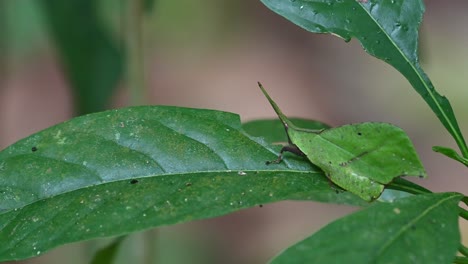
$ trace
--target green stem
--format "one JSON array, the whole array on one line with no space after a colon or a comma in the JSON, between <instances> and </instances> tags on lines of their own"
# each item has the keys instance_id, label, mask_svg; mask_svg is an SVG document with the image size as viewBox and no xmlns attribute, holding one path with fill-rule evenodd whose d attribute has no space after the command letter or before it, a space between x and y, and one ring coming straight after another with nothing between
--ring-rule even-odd
<instances>
[{"instance_id":1,"label":"green stem","mask_svg":"<svg viewBox=\"0 0 468 264\"><path fill-rule=\"evenodd\" d=\"M464 257L456 256L454 260L453 259L453 263L460 264L468 264L468 258Z\"/></svg>"},{"instance_id":2,"label":"green stem","mask_svg":"<svg viewBox=\"0 0 468 264\"><path fill-rule=\"evenodd\" d=\"M142 36L142 29L143 5L142 0L133 0L127 2L126 27L126 41L127 63L127 84L130 91L130 105L140 105L145 103L145 92L144 69L143 55Z\"/></svg>"},{"instance_id":3,"label":"green stem","mask_svg":"<svg viewBox=\"0 0 468 264\"><path fill-rule=\"evenodd\" d=\"M462 202L466 203L464 204L468 206L468 196L464 196L462 199Z\"/></svg>"},{"instance_id":4,"label":"green stem","mask_svg":"<svg viewBox=\"0 0 468 264\"><path fill-rule=\"evenodd\" d=\"M466 220L468 220L468 211L463 208L460 207L460 216ZM467 205L468 207L468 196L464 196L461 201Z\"/></svg>"},{"instance_id":5,"label":"green stem","mask_svg":"<svg viewBox=\"0 0 468 264\"><path fill-rule=\"evenodd\" d=\"M468 220L468 211L462 208L460 208L460 216L466 220Z\"/></svg>"},{"instance_id":6,"label":"green stem","mask_svg":"<svg viewBox=\"0 0 468 264\"><path fill-rule=\"evenodd\" d=\"M463 255L467 257L468 257L468 248L461 244L459 248L459 252Z\"/></svg>"},{"instance_id":7,"label":"green stem","mask_svg":"<svg viewBox=\"0 0 468 264\"><path fill-rule=\"evenodd\" d=\"M391 189L405 192L417 195L417 194L421 194L432 193L431 191L421 186L401 178L396 178L394 181L387 185L387 188Z\"/></svg>"},{"instance_id":8,"label":"green stem","mask_svg":"<svg viewBox=\"0 0 468 264\"><path fill-rule=\"evenodd\" d=\"M455 137L456 142L460 149L463 157L466 158L468 158L468 148L464 140L464 139L461 134L457 134L458 136L459 137Z\"/></svg>"}]
</instances>

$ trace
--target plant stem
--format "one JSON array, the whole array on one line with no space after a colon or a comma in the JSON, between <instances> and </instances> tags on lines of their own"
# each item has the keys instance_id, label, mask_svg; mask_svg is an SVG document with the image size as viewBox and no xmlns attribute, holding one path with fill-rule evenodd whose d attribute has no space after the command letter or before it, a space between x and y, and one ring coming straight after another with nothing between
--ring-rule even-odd
<instances>
[{"instance_id":1,"label":"plant stem","mask_svg":"<svg viewBox=\"0 0 468 264\"><path fill-rule=\"evenodd\" d=\"M144 68L142 36L143 18L143 0L133 0L127 2L126 27L126 40L127 62L127 85L130 92L130 105L140 105L145 103L145 79ZM143 262L149 264L155 262L155 256L154 251L156 250L157 230L145 231L142 238L144 245L144 251Z\"/></svg>"},{"instance_id":2,"label":"plant stem","mask_svg":"<svg viewBox=\"0 0 468 264\"><path fill-rule=\"evenodd\" d=\"M468 211L462 208L460 208L460 216L466 220L468 220Z\"/></svg>"},{"instance_id":3,"label":"plant stem","mask_svg":"<svg viewBox=\"0 0 468 264\"><path fill-rule=\"evenodd\" d=\"M146 231L143 233L144 251L144 263L149 264L155 263L156 261L157 247L158 241L158 229L153 229L151 230Z\"/></svg>"},{"instance_id":4,"label":"plant stem","mask_svg":"<svg viewBox=\"0 0 468 264\"><path fill-rule=\"evenodd\" d=\"M427 189L414 183L408 181L401 178L396 178L394 181L387 185L387 188L391 189L405 192L413 194L422 194L431 193L431 191Z\"/></svg>"},{"instance_id":5,"label":"plant stem","mask_svg":"<svg viewBox=\"0 0 468 264\"><path fill-rule=\"evenodd\" d=\"M453 259L453 263L460 264L468 264L468 258L464 257L462 257L456 256L454 260Z\"/></svg>"},{"instance_id":6,"label":"plant stem","mask_svg":"<svg viewBox=\"0 0 468 264\"><path fill-rule=\"evenodd\" d=\"M143 5L142 0L133 0L127 2L126 27L126 41L127 63L127 85L130 92L130 105L140 105L145 103L145 91L144 68L143 56L142 35L142 21L143 11L142 9Z\"/></svg>"},{"instance_id":7,"label":"plant stem","mask_svg":"<svg viewBox=\"0 0 468 264\"><path fill-rule=\"evenodd\" d=\"M459 252L465 256L467 256L468 258L468 248L461 244L459 248Z\"/></svg>"},{"instance_id":8,"label":"plant stem","mask_svg":"<svg viewBox=\"0 0 468 264\"><path fill-rule=\"evenodd\" d=\"M462 202L466 203L464 204L468 206L468 196L464 196L462 199Z\"/></svg>"}]
</instances>

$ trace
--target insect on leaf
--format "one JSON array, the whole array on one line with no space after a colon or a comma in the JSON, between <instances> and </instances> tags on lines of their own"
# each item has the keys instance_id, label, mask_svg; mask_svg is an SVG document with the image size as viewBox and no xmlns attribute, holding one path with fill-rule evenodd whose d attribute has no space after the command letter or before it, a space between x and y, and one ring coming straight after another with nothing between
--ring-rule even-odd
<instances>
[{"instance_id":1,"label":"insect on leaf","mask_svg":"<svg viewBox=\"0 0 468 264\"><path fill-rule=\"evenodd\" d=\"M359 0L327 1L293 0L289 1L279 0L261 0L267 7L297 25L310 32L317 33L329 33L342 38L347 42L354 38L358 40L366 52L386 62L402 73L413 87L422 97L456 141L464 157L468 157L468 148L465 141L450 103L446 97L439 94L419 64L418 51L418 32L425 8L422 0L409 1L399 0ZM449 157L460 160L451 155Z\"/></svg>"},{"instance_id":2,"label":"insect on leaf","mask_svg":"<svg viewBox=\"0 0 468 264\"><path fill-rule=\"evenodd\" d=\"M385 186L395 178L402 176L413 176L426 177L426 173L418 157L410 140L403 130L393 125L385 123L370 122L346 125L339 127L315 131L296 127L281 111L277 105L269 96L260 83L258 84L284 125L287 133L290 145L283 148L281 152L288 151L298 154L304 154L308 160L322 169L330 180L340 187L358 196L367 201L371 201L379 197ZM277 161L281 161L281 154Z\"/></svg>"}]
</instances>

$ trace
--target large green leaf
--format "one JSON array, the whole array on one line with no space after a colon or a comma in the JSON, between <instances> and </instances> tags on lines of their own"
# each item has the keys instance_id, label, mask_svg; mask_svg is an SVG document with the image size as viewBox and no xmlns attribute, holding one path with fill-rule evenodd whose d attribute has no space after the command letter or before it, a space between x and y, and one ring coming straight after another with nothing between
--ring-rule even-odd
<instances>
[{"instance_id":1,"label":"large green leaf","mask_svg":"<svg viewBox=\"0 0 468 264\"><path fill-rule=\"evenodd\" d=\"M52 36L55 41L66 74L74 91L74 97L78 114L83 114L105 110L108 106L110 97L122 76L123 70L123 52L117 48L117 43L106 29L98 11L99 1L89 0L41 0L51 31Z\"/></svg>"},{"instance_id":2,"label":"large green leaf","mask_svg":"<svg viewBox=\"0 0 468 264\"><path fill-rule=\"evenodd\" d=\"M364 205L363 201L348 192L337 193L320 171L303 158L291 156L284 164L265 165L265 161L275 159L279 147L272 147L258 138L254 138L242 132L238 115L218 111L172 107L143 106L109 111L79 117L40 132L16 143L0 152L0 244L0 261L30 257L66 243L94 238L124 234L157 226L218 216L241 209L271 202L289 199L327 201Z\"/></svg>"},{"instance_id":3,"label":"large green leaf","mask_svg":"<svg viewBox=\"0 0 468 264\"><path fill-rule=\"evenodd\" d=\"M420 195L401 199L391 203L379 203L353 214L340 219L328 225L310 237L289 248L273 260L273 264L286 263L425 263L433 263L437 264L446 263L451 263L457 251L460 240L460 236L458 224L458 204L463 195L455 193L443 193Z\"/></svg>"},{"instance_id":4,"label":"large green leaf","mask_svg":"<svg viewBox=\"0 0 468 264\"><path fill-rule=\"evenodd\" d=\"M348 41L353 37L357 38L368 53L383 60L393 66L405 76L414 88L424 99L456 141L464 156L468 156L468 149L460 130L451 106L448 100L436 91L428 77L422 70L418 61L418 29L423 16L424 8L422 0L409 1L401 0L370 0L366 1L350 0L292 0L288 1L280 0L261 0L267 7L308 31L316 33L331 33Z\"/></svg>"}]
</instances>

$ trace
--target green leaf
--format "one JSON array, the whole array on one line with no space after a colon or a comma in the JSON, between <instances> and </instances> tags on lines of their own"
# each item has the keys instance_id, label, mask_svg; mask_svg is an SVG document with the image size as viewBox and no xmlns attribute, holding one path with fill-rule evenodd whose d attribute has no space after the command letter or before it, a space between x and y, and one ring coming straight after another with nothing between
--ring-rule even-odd
<instances>
[{"instance_id":1,"label":"green leaf","mask_svg":"<svg viewBox=\"0 0 468 264\"><path fill-rule=\"evenodd\" d=\"M366 52L390 64L405 76L414 88L423 98L456 141L464 156L468 156L468 150L449 101L435 90L431 82L420 66L418 59L418 29L423 16L424 8L422 0L411 1L397 0L370 0L366 1L350 0L331 1L327 0L293 0L289 1L279 0L261 0L267 7L299 26L311 32L318 33L330 33L338 36L349 42L353 36L358 39Z\"/></svg>"},{"instance_id":2,"label":"green leaf","mask_svg":"<svg viewBox=\"0 0 468 264\"><path fill-rule=\"evenodd\" d=\"M468 166L468 159L465 158L461 156L454 150L450 148L439 146L435 146L431 149L433 149L433 151L440 153L450 158L460 162L466 166Z\"/></svg>"},{"instance_id":3,"label":"green leaf","mask_svg":"<svg viewBox=\"0 0 468 264\"><path fill-rule=\"evenodd\" d=\"M118 254L119 248L126 236L122 236L117 238L108 245L105 247L96 252L91 262L91 264L110 264L114 263L115 258Z\"/></svg>"},{"instance_id":4,"label":"green leaf","mask_svg":"<svg viewBox=\"0 0 468 264\"><path fill-rule=\"evenodd\" d=\"M284 164L265 165L265 161L277 158L279 147L272 147L258 138L253 138L242 131L238 115L218 111L161 106L140 106L103 112L79 117L40 132L18 142L0 152L0 244L0 261L28 258L42 253L62 244L95 238L120 235L153 227L218 216L257 205L283 200L308 200L365 205L359 198L347 192L338 193L331 187L326 177L306 160L300 157L291 157Z\"/></svg>"},{"instance_id":5,"label":"green leaf","mask_svg":"<svg viewBox=\"0 0 468 264\"><path fill-rule=\"evenodd\" d=\"M67 76L73 89L76 106L78 114L90 113L104 110L108 107L110 97L122 76L123 70L123 54L117 47L117 43L113 39L101 20L98 10L99 1L89 0L70 0L66 1L56 0L42 0L42 5L49 23L51 33L56 45Z\"/></svg>"},{"instance_id":6,"label":"green leaf","mask_svg":"<svg viewBox=\"0 0 468 264\"><path fill-rule=\"evenodd\" d=\"M283 125L279 119L269 119L265 120L254 120L242 124L242 129L252 136L257 137L263 137L266 141L270 143L287 142L288 140ZM289 118L293 123L299 127L307 129L316 130L330 128L330 126L321 122L317 121L298 118Z\"/></svg>"},{"instance_id":7,"label":"green leaf","mask_svg":"<svg viewBox=\"0 0 468 264\"><path fill-rule=\"evenodd\" d=\"M332 222L310 237L287 249L271 262L275 264L284 263L425 263L451 263L457 251L460 240L460 236L458 224L458 203L463 196L456 193L442 193L419 195L401 199L391 203L378 203L358 212Z\"/></svg>"}]
</instances>

